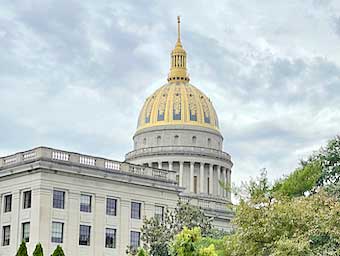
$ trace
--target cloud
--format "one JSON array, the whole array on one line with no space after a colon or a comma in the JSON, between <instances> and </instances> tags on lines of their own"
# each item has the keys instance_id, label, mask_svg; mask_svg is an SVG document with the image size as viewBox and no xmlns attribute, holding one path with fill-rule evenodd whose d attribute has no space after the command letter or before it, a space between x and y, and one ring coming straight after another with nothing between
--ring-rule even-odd
<instances>
[{"instance_id":1,"label":"cloud","mask_svg":"<svg viewBox=\"0 0 340 256\"><path fill-rule=\"evenodd\" d=\"M267 168L270 178L274 179L293 170L301 159L320 147L339 132L340 114L340 83L339 18L340 4L336 0L286 1L259 1L208 1L169 2L163 1L103 1L99 3L90 1L5 1L0 11L0 138L0 151L2 155L43 145L123 160L125 153L132 149L132 137L135 130L139 111L145 98L165 82L169 66L169 54L176 40L176 15L182 15L182 41L188 53L188 62L191 81L211 98L219 115L225 150L231 154L234 162L233 180L239 182L257 174L261 168Z\"/></svg>"}]
</instances>

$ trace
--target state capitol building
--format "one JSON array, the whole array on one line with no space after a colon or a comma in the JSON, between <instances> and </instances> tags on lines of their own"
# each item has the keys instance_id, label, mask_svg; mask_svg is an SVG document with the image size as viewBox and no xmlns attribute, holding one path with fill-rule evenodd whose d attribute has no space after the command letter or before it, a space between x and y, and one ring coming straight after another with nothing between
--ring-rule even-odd
<instances>
[{"instance_id":1,"label":"state capitol building","mask_svg":"<svg viewBox=\"0 0 340 256\"><path fill-rule=\"evenodd\" d=\"M67 256L77 256L124 255L128 245L136 247L140 245L140 231L144 217L148 218L154 216L161 218L167 208L174 209L179 199L201 207L208 216L213 218L213 224L216 228L228 230L233 213L226 206L231 200L231 194L225 191L220 184L230 184L232 163L230 155L223 151L223 137L220 132L217 114L210 99L191 82L187 72L187 56L181 42L180 33L180 21L178 17L178 37L175 47L171 53L171 64L167 82L146 99L139 116L137 129L133 137L134 149L126 154L124 162L45 147L40 147L0 158L0 256L11 256L15 254L22 240L26 241L29 253L32 253L36 244L40 241L46 254L50 255L59 243Z\"/></svg>"}]
</instances>

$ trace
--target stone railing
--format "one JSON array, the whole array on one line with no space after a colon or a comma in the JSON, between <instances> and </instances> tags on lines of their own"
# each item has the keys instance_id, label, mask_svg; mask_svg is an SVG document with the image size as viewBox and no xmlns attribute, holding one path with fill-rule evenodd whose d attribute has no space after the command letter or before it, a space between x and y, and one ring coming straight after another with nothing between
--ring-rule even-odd
<instances>
[{"instance_id":1,"label":"stone railing","mask_svg":"<svg viewBox=\"0 0 340 256\"><path fill-rule=\"evenodd\" d=\"M0 159L0 170L5 168L30 162L37 160L46 160L63 163L67 163L74 164L86 167L98 168L110 171L123 172L130 173L136 175L154 177L154 178L176 182L175 171L163 170L154 168L135 165L125 162L121 162L98 157L91 156L44 147L40 147L28 151L17 153L13 155L2 157Z\"/></svg>"},{"instance_id":2,"label":"stone railing","mask_svg":"<svg viewBox=\"0 0 340 256\"><path fill-rule=\"evenodd\" d=\"M220 150L202 147L188 146L158 146L156 147L152 147L137 149L126 154L126 159L132 159L137 157L153 155L162 154L186 154L203 156L207 156L216 158L221 159L226 161L230 161L231 158L229 154Z\"/></svg>"},{"instance_id":3,"label":"stone railing","mask_svg":"<svg viewBox=\"0 0 340 256\"><path fill-rule=\"evenodd\" d=\"M191 196L187 194L181 194L180 198L182 202L190 202L190 204L200 207L203 209L212 210L216 210L230 212L232 211L228 208L228 203L230 203L229 201L222 199L218 197L214 197L204 198L196 196Z\"/></svg>"}]
</instances>

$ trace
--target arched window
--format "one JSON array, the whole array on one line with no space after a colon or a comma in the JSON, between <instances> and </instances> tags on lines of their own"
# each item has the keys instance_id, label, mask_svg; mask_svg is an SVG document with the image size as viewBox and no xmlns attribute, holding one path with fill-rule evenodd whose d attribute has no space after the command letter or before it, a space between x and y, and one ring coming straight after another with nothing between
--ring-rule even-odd
<instances>
[{"instance_id":1,"label":"arched window","mask_svg":"<svg viewBox=\"0 0 340 256\"><path fill-rule=\"evenodd\" d=\"M208 146L211 146L211 140L212 139L208 138Z\"/></svg>"},{"instance_id":2,"label":"arched window","mask_svg":"<svg viewBox=\"0 0 340 256\"><path fill-rule=\"evenodd\" d=\"M196 144L197 140L197 138L198 137L194 136L192 138L192 144Z\"/></svg>"},{"instance_id":3,"label":"arched window","mask_svg":"<svg viewBox=\"0 0 340 256\"><path fill-rule=\"evenodd\" d=\"M147 141L145 137L143 140L143 145L147 145L146 144Z\"/></svg>"},{"instance_id":4,"label":"arched window","mask_svg":"<svg viewBox=\"0 0 340 256\"><path fill-rule=\"evenodd\" d=\"M157 145L160 145L161 143L161 136L157 136Z\"/></svg>"},{"instance_id":5,"label":"arched window","mask_svg":"<svg viewBox=\"0 0 340 256\"><path fill-rule=\"evenodd\" d=\"M179 137L180 136L176 135L174 137L174 144L178 144Z\"/></svg>"}]
</instances>

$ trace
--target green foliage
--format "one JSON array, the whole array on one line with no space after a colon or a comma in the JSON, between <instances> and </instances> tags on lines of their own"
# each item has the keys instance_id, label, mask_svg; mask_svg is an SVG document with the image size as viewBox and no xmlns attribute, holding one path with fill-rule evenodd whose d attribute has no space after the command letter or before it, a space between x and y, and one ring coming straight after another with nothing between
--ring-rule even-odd
<instances>
[{"instance_id":1,"label":"green foliage","mask_svg":"<svg viewBox=\"0 0 340 256\"><path fill-rule=\"evenodd\" d=\"M206 217L201 209L188 203L179 202L175 210L173 211L166 210L164 216L163 221L156 218L144 219L142 230L141 228L142 234L141 240L144 242L145 249L149 251L150 255L157 256L169 256L169 244L172 239L186 227L190 229L195 227L199 227L202 232L202 235L207 235L212 231L211 223L211 219Z\"/></svg>"},{"instance_id":2,"label":"green foliage","mask_svg":"<svg viewBox=\"0 0 340 256\"><path fill-rule=\"evenodd\" d=\"M274 194L278 193L283 196L294 197L303 196L305 192L312 191L315 187L322 174L321 164L317 161L313 161L297 169L286 178L278 182L274 185L273 190Z\"/></svg>"},{"instance_id":3,"label":"green foliage","mask_svg":"<svg viewBox=\"0 0 340 256\"><path fill-rule=\"evenodd\" d=\"M17 256L28 256L27 248L26 245L25 241L21 241L23 242L21 243L16 255Z\"/></svg>"},{"instance_id":4,"label":"green foliage","mask_svg":"<svg viewBox=\"0 0 340 256\"><path fill-rule=\"evenodd\" d=\"M192 229L187 229L189 228L184 227L183 231L177 235L176 235L175 239L171 245L170 248L170 255L173 256L218 256L215 250L215 248L213 244L211 244L207 247L202 247L201 243L200 243L202 239L200 228L196 227Z\"/></svg>"},{"instance_id":5,"label":"green foliage","mask_svg":"<svg viewBox=\"0 0 340 256\"><path fill-rule=\"evenodd\" d=\"M276 255L274 256L295 255L340 255L340 223L338 220L340 212L340 203L335 197L331 197L321 189L316 193L309 196L291 197L283 196L282 198L278 192L275 198L271 195L272 188L266 185L269 183L263 175L256 182L252 181L250 186L247 186L250 197L241 200L236 212L234 223L237 227L235 233L226 237L224 243L225 251L223 255L229 256ZM290 192L295 189L287 189Z\"/></svg>"},{"instance_id":6,"label":"green foliage","mask_svg":"<svg viewBox=\"0 0 340 256\"><path fill-rule=\"evenodd\" d=\"M65 256L65 255L61 246L58 245L52 255L53 256Z\"/></svg>"},{"instance_id":7,"label":"green foliage","mask_svg":"<svg viewBox=\"0 0 340 256\"><path fill-rule=\"evenodd\" d=\"M316 158L321 163L322 169L322 174L320 178L317 183L318 186L323 187L329 187L334 190L338 186L340 182L340 136L336 136L335 138L329 141L326 147L321 149L319 153L314 157L313 162ZM333 192L339 192L339 190Z\"/></svg>"},{"instance_id":8,"label":"green foliage","mask_svg":"<svg viewBox=\"0 0 340 256\"><path fill-rule=\"evenodd\" d=\"M41 244L39 243L38 243L35 248L34 253L33 251L33 256L43 256L43 249Z\"/></svg>"}]
</instances>

